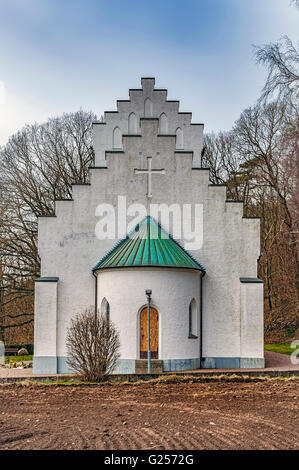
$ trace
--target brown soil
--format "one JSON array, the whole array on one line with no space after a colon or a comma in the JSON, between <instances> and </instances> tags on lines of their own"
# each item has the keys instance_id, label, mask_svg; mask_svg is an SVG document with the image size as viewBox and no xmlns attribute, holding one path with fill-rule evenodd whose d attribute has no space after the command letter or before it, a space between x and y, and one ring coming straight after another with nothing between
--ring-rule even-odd
<instances>
[{"instance_id":1,"label":"brown soil","mask_svg":"<svg viewBox=\"0 0 299 470\"><path fill-rule=\"evenodd\" d=\"M0 449L180 449L299 449L297 401L298 380L286 379L268 379L260 381L236 382L221 381L165 384L167 383L93 386L83 385L67 386L27 384L27 386L18 384L0 386Z\"/></svg>"}]
</instances>

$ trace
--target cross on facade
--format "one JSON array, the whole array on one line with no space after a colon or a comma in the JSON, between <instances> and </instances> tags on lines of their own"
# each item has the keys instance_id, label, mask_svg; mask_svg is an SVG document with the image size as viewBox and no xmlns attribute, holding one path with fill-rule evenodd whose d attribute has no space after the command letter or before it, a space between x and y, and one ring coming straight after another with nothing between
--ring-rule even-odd
<instances>
[{"instance_id":1,"label":"cross on facade","mask_svg":"<svg viewBox=\"0 0 299 470\"><path fill-rule=\"evenodd\" d=\"M147 157L147 169L134 169L134 173L137 174L147 174L147 197L150 198L152 197L151 184L151 178L152 174L165 174L165 169L152 169L152 157Z\"/></svg>"}]
</instances>

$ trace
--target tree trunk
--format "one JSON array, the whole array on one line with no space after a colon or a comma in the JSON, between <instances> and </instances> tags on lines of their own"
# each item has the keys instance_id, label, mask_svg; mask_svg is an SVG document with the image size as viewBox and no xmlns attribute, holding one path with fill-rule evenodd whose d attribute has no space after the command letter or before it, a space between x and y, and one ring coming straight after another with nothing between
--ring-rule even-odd
<instances>
[{"instance_id":1,"label":"tree trunk","mask_svg":"<svg viewBox=\"0 0 299 470\"><path fill-rule=\"evenodd\" d=\"M3 284L2 267L0 264L0 342L1 340L4 344L4 335L5 331L4 322L4 297Z\"/></svg>"}]
</instances>

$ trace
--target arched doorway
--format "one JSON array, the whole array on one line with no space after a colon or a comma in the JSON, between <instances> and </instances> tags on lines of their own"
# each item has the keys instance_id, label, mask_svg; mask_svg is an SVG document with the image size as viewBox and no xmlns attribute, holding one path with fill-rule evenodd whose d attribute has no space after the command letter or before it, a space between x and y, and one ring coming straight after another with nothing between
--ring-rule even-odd
<instances>
[{"instance_id":1,"label":"arched doorway","mask_svg":"<svg viewBox=\"0 0 299 470\"><path fill-rule=\"evenodd\" d=\"M158 359L158 354L159 332L158 311L154 308L150 307L150 333L151 359ZM140 359L147 359L148 351L148 308L144 307L140 313Z\"/></svg>"}]
</instances>

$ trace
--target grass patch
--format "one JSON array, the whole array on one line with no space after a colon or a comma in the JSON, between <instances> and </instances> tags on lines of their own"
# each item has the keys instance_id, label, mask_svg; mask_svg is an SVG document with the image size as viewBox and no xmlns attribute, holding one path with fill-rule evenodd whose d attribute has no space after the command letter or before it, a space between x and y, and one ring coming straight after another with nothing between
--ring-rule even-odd
<instances>
[{"instance_id":1,"label":"grass patch","mask_svg":"<svg viewBox=\"0 0 299 470\"><path fill-rule=\"evenodd\" d=\"M265 351L275 352L277 353L290 355L296 350L293 348L291 348L291 343L286 343L278 344L280 343L276 343L272 344L265 344L264 347Z\"/></svg>"},{"instance_id":2,"label":"grass patch","mask_svg":"<svg viewBox=\"0 0 299 470\"><path fill-rule=\"evenodd\" d=\"M64 380L47 380L40 383L47 385L53 385L58 386L56 385L63 386L73 386L84 385L84 383L83 381L79 381L73 380L75 381L69 380L70 381ZM91 383L86 383L89 384Z\"/></svg>"},{"instance_id":3,"label":"grass patch","mask_svg":"<svg viewBox=\"0 0 299 470\"><path fill-rule=\"evenodd\" d=\"M71 386L91 386L100 387L104 386L121 387L137 387L147 385L155 386L158 385L164 385L190 383L219 383L223 382L227 383L242 382L252 383L281 380L299 380L298 376L285 377L277 376L273 377L261 376L235 375L237 374L225 375L224 374L219 376L181 376L177 375L161 376L157 378L144 380L128 381L127 380L121 381L113 381L113 380L102 382L87 382L79 379L67 380L54 380L38 381L39 385L66 387Z\"/></svg>"},{"instance_id":4,"label":"grass patch","mask_svg":"<svg viewBox=\"0 0 299 470\"><path fill-rule=\"evenodd\" d=\"M60 386L64 387L73 386L81 386L83 385L92 386L115 385L111 381L93 382L84 381L81 377L77 376L72 379L57 379L53 378L53 380L38 381L42 384L50 386Z\"/></svg>"},{"instance_id":5,"label":"grass patch","mask_svg":"<svg viewBox=\"0 0 299 470\"><path fill-rule=\"evenodd\" d=\"M219 382L258 382L263 381L268 379L262 376L258 377L245 375L230 374L228 375L224 374L222 375L210 375L205 376L198 375L194 376L190 375L167 375L147 380L140 380L133 382L123 382L118 385L142 385L146 384L155 385L162 385L186 383L196 383Z\"/></svg>"},{"instance_id":6,"label":"grass patch","mask_svg":"<svg viewBox=\"0 0 299 470\"><path fill-rule=\"evenodd\" d=\"M193 376L167 375L156 378L140 380L134 380L130 381L126 380L114 380L111 376L109 381L101 382L89 382L83 381L79 378L71 380L48 380L38 383L49 386L60 386L64 387L71 386L108 386L121 387L126 386L133 387L147 385L164 385L186 383L195 383L218 382L259 382L268 380L268 377L263 376L255 377L244 375L238 375L234 374L228 375L222 375L216 376Z\"/></svg>"},{"instance_id":7,"label":"grass patch","mask_svg":"<svg viewBox=\"0 0 299 470\"><path fill-rule=\"evenodd\" d=\"M293 375L289 376L280 376L272 377L268 377L269 380L279 380L284 381L282 380L289 381L297 381L299 380L299 376Z\"/></svg>"},{"instance_id":8,"label":"grass patch","mask_svg":"<svg viewBox=\"0 0 299 470\"><path fill-rule=\"evenodd\" d=\"M120 387L140 387L148 385L154 386L169 385L174 384L179 385L185 383L195 384L196 383L239 383L237 382L250 383L268 382L279 381L286 381L293 382L299 380L299 376L294 375L290 376L258 376L238 375L234 374L228 375L223 375L217 376L183 376L171 375L147 380L127 381L108 381L95 383L82 381L79 377L69 380L38 380L26 379L21 381L0 383L0 388L5 387L40 387L44 386L51 387L51 386L64 388L71 387L101 387L105 386Z\"/></svg>"},{"instance_id":9,"label":"grass patch","mask_svg":"<svg viewBox=\"0 0 299 470\"><path fill-rule=\"evenodd\" d=\"M5 356L5 363L9 363L10 361L17 362L28 361L32 361L33 359L33 355L26 355L22 356Z\"/></svg>"}]
</instances>

